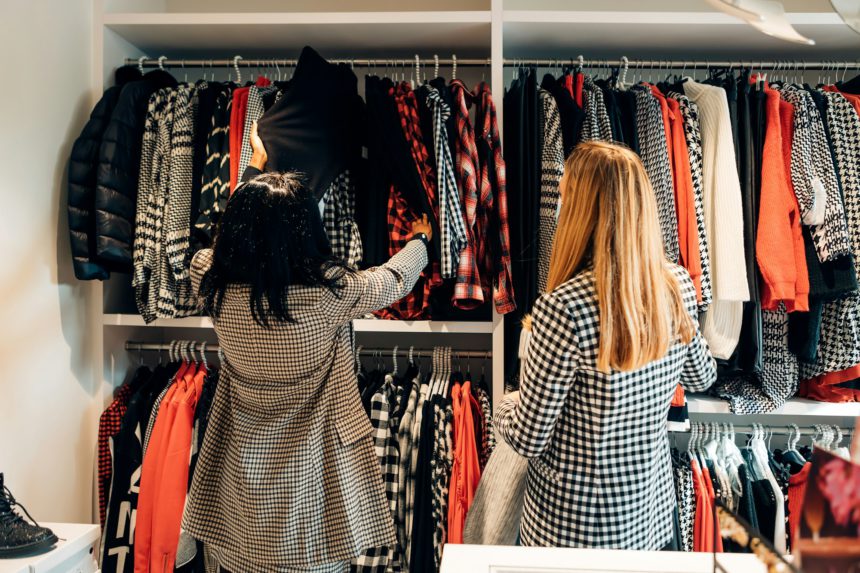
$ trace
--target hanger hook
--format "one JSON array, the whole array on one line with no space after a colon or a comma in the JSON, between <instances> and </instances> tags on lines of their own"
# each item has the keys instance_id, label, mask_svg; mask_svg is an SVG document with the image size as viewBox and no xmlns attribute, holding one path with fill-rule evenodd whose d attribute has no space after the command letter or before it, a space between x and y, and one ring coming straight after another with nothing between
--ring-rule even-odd
<instances>
[{"instance_id":1,"label":"hanger hook","mask_svg":"<svg viewBox=\"0 0 860 573\"><path fill-rule=\"evenodd\" d=\"M209 368L208 365L205 352L206 352L206 348L207 342L203 340L200 344L200 349L199 347L200 354L202 361L203 367L208 371Z\"/></svg>"},{"instance_id":2,"label":"hanger hook","mask_svg":"<svg viewBox=\"0 0 860 573\"><path fill-rule=\"evenodd\" d=\"M233 59L233 65L237 78L237 84L242 85L241 73L239 65L239 61L243 59L241 55L236 55Z\"/></svg>"},{"instance_id":3,"label":"hanger hook","mask_svg":"<svg viewBox=\"0 0 860 573\"><path fill-rule=\"evenodd\" d=\"M452 80L456 80L457 68L457 58L456 54L452 54Z\"/></svg>"},{"instance_id":4,"label":"hanger hook","mask_svg":"<svg viewBox=\"0 0 860 573\"><path fill-rule=\"evenodd\" d=\"M144 73L144 69L143 64L147 58L145 55L138 58L138 68L141 75L145 74Z\"/></svg>"},{"instance_id":5,"label":"hanger hook","mask_svg":"<svg viewBox=\"0 0 860 573\"><path fill-rule=\"evenodd\" d=\"M159 69L162 71L164 71L164 64L163 66L164 61L168 58L166 56L162 55L163 56L159 56L158 61Z\"/></svg>"}]
</instances>

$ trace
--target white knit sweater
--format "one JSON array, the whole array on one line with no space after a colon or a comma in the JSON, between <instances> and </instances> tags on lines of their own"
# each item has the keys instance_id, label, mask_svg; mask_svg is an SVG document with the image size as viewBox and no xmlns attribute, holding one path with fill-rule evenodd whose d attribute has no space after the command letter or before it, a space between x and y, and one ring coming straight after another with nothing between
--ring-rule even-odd
<instances>
[{"instance_id":1,"label":"white knit sweater","mask_svg":"<svg viewBox=\"0 0 860 573\"><path fill-rule=\"evenodd\" d=\"M736 348L741 331L743 312L742 302L750 299L745 262L742 199L726 93L722 88L698 83L688 78L683 85L685 94L699 107L702 142L703 160L705 228L710 249L710 263L713 280L713 303L705 316L702 328L714 357L728 359Z\"/></svg>"}]
</instances>

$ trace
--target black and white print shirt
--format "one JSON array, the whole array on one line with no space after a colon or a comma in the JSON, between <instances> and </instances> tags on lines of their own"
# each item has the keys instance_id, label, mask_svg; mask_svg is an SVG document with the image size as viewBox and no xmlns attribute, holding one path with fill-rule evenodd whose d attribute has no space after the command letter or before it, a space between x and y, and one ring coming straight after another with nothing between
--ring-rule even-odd
<instances>
[{"instance_id":1,"label":"black and white print shirt","mask_svg":"<svg viewBox=\"0 0 860 573\"><path fill-rule=\"evenodd\" d=\"M522 544L533 546L567 546L654 550L664 547L672 538L675 497L666 420L675 388L679 381L689 391L702 391L713 385L717 368L699 328L690 344L673 343L665 356L631 372L599 372L596 367L600 328L593 270L584 271L555 290L540 297L534 306L532 334L524 366L519 399L505 398L499 406L496 421L499 434L519 454L530 458L521 529ZM697 314L695 289L685 269L672 265L672 271L681 286L685 308L695 320Z\"/></svg>"},{"instance_id":2,"label":"black and white print shirt","mask_svg":"<svg viewBox=\"0 0 860 573\"><path fill-rule=\"evenodd\" d=\"M538 274L537 281L539 293L545 292L552 250L561 198L559 187L564 167L564 155L562 143L560 115L555 100L549 92L540 89L541 155L541 178L539 220Z\"/></svg>"}]
</instances>

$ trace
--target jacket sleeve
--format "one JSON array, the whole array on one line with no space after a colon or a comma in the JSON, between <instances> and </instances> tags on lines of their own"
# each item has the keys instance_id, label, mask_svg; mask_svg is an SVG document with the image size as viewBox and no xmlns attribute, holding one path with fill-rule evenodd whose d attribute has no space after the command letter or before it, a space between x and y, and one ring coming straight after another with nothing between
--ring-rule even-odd
<instances>
[{"instance_id":1,"label":"jacket sleeve","mask_svg":"<svg viewBox=\"0 0 860 573\"><path fill-rule=\"evenodd\" d=\"M329 315L331 322L337 324L344 323L369 313L386 307L407 295L413 288L422 270L427 266L428 260L427 248L422 241L417 239L408 242L405 247L384 264L378 267L346 274L342 282L343 287L338 293L327 294L326 304L331 309Z\"/></svg>"},{"instance_id":2,"label":"jacket sleeve","mask_svg":"<svg viewBox=\"0 0 860 573\"><path fill-rule=\"evenodd\" d=\"M533 308L532 331L520 386L520 401L507 398L501 402L496 417L497 431L516 452L525 457L536 457L542 454L553 435L555 427L576 377L580 356L577 336L567 308L550 294L540 297Z\"/></svg>"},{"instance_id":3,"label":"jacket sleeve","mask_svg":"<svg viewBox=\"0 0 860 573\"><path fill-rule=\"evenodd\" d=\"M680 383L685 390L693 392L703 392L712 386L716 380L717 374L716 362L712 355L707 342L702 333L699 325L695 291L692 281L686 271L680 269L676 274L680 283L685 308L690 315L695 326L695 334L692 340L688 343Z\"/></svg>"},{"instance_id":4,"label":"jacket sleeve","mask_svg":"<svg viewBox=\"0 0 860 573\"><path fill-rule=\"evenodd\" d=\"M192 295L196 301L196 307L201 308L203 302L199 292L202 280L211 267L213 258L213 249L202 249L196 253L192 259L190 269L192 288Z\"/></svg>"},{"instance_id":5,"label":"jacket sleeve","mask_svg":"<svg viewBox=\"0 0 860 573\"><path fill-rule=\"evenodd\" d=\"M68 189L67 204L69 228L74 271L76 278L80 280L106 280L109 276L108 271L96 261L95 236L95 218L94 209L97 168L101 141L120 93L120 87L111 87L104 94L93 110L89 119L71 150L68 174Z\"/></svg>"}]
</instances>

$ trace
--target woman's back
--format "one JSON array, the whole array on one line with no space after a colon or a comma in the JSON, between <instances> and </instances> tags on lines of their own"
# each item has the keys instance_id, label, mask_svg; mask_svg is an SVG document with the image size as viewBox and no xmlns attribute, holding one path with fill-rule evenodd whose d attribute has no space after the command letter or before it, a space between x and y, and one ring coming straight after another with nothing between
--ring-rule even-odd
<instances>
[{"instance_id":1,"label":"woman's back","mask_svg":"<svg viewBox=\"0 0 860 573\"><path fill-rule=\"evenodd\" d=\"M674 340L664 356L632 371L601 372L596 366L600 334L599 313L592 270L586 270L538 300L533 313L533 329L523 377L536 383L521 385L519 406L510 418L499 409L499 431L519 454L530 457L529 484L524 511L521 534L526 545L607 547L637 549L657 549L669 543L674 502L666 423L672 395L680 380L689 390L702 390L712 384L711 358L700 335L687 345ZM696 312L694 287L684 268L673 266L673 273L681 284L685 306L692 315ZM511 408L511 402L505 402L501 408Z\"/></svg>"}]
</instances>

